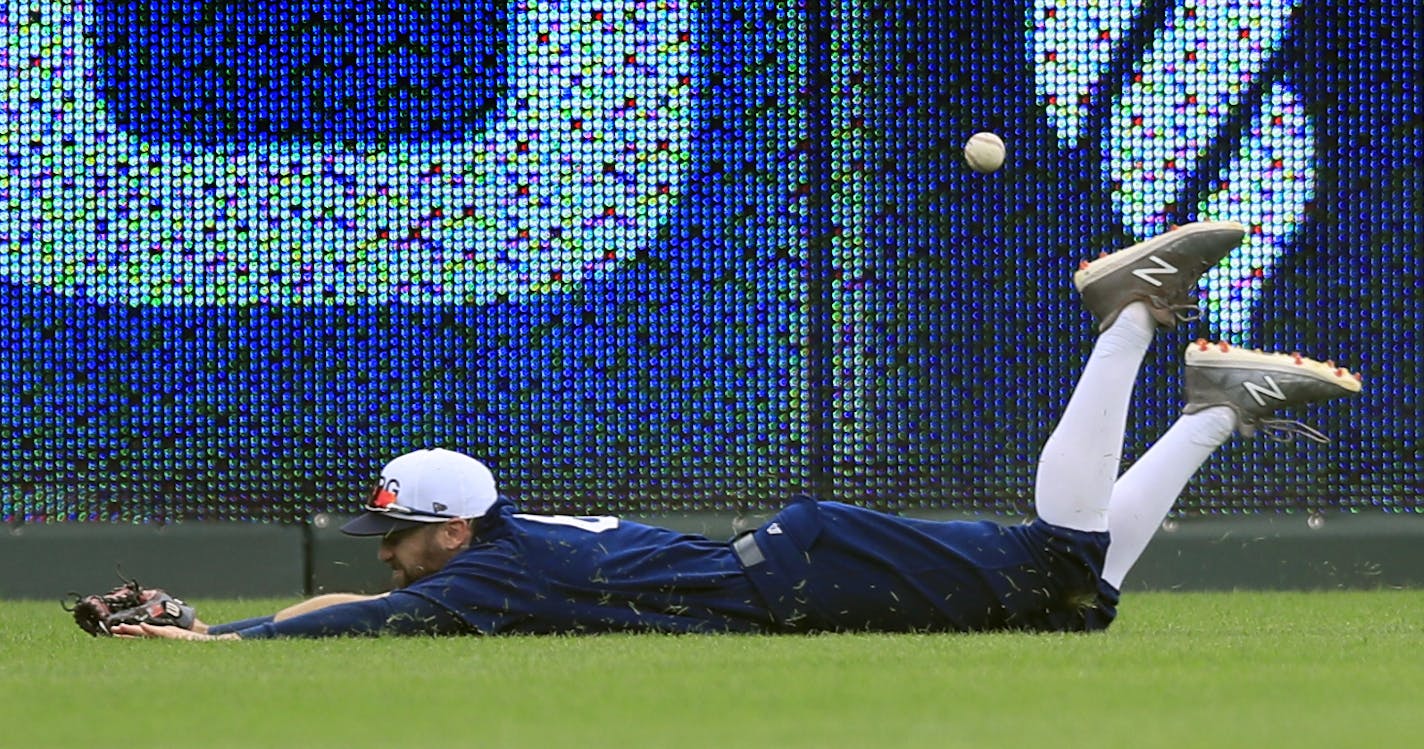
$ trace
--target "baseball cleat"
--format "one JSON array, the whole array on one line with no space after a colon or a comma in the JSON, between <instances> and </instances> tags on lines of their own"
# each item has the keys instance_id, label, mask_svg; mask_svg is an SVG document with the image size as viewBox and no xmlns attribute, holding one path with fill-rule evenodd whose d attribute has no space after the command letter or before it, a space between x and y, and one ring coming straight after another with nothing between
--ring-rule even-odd
<instances>
[{"instance_id":1,"label":"baseball cleat","mask_svg":"<svg viewBox=\"0 0 1424 749\"><path fill-rule=\"evenodd\" d=\"M1233 347L1228 344L1198 340L1186 349L1186 413L1193 413L1214 406L1228 406L1238 415L1238 432L1250 438L1260 426L1274 439L1289 441L1298 435L1319 442L1328 442L1328 437L1313 428L1295 421L1264 418L1276 410L1358 393L1362 387L1362 377L1330 362L1321 362L1295 354L1272 353Z\"/></svg>"},{"instance_id":2,"label":"baseball cleat","mask_svg":"<svg viewBox=\"0 0 1424 749\"><path fill-rule=\"evenodd\" d=\"M1179 227L1128 248L1082 263L1072 279L1087 308L1099 321L1099 331L1106 330L1115 320L1122 308L1135 301L1145 301L1159 326L1170 328L1178 322L1198 319L1201 314L1191 293L1201 275L1218 263L1240 244L1245 235L1245 226L1235 222L1200 222Z\"/></svg>"}]
</instances>

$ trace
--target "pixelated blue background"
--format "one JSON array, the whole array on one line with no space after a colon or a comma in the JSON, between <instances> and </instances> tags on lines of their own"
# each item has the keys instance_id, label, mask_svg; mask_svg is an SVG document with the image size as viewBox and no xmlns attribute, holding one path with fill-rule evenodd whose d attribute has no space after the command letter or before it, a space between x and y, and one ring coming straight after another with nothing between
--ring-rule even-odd
<instances>
[{"instance_id":1,"label":"pixelated blue background","mask_svg":"<svg viewBox=\"0 0 1424 749\"><path fill-rule=\"evenodd\" d=\"M1090 324L1068 285L1076 260L1125 242L1091 150L1057 143L1036 103L1020 4L888 2L806 6L806 50L777 49L757 25L802 14L769 0L702 3L692 169L681 201L657 239L621 271L568 293L507 305L176 308L106 306L0 283L0 499L6 519L303 518L318 510L351 510L386 458L418 446L452 446L488 460L508 492L533 509L587 512L770 508L797 490L887 507L936 506L1009 513L1027 509L1036 455L1088 350ZM1419 4L1385 0L1365 4L1302 2L1281 55L1317 126L1317 195L1302 233L1263 294L1254 345L1335 357L1368 374L1365 396L1300 414L1336 438L1326 447L1239 441L1220 453L1183 500L1185 511L1420 509L1424 485L1418 439L1423 119ZM508 72L468 63L499 48L503 10L475 0L426 4L469 7L464 27L428 25L409 3L370 4L360 23L417 41L441 76L400 78L415 41L368 55L371 36L310 25L302 14L339 3L296 2L288 19L308 52L392 89L391 106L371 113L329 104L350 97L349 77L306 76L297 88L252 73L253 61L223 52L225 41L277 22L242 25L240 4L101 0L100 10L125 21L101 32L108 66L103 87L116 119L148 138L204 144L267 138L442 138L482 121ZM845 12L868 13L866 88L878 137L865 156L873 174L853 191L832 191L827 164L833 153L831 31ZM1127 458L1139 455L1179 409L1179 351L1196 330L1160 336L1141 382ZM865 200L876 219L864 260L874 279L848 295L829 254L834 200ZM1011 142L1010 165L987 178L964 169L956 148L970 132L989 129ZM805 132L769 133L752 123L785 96L804 106ZM165 36L164 12L201 16L214 15L200 46ZM852 334L864 344L853 359L837 356L837 340ZM219 115L210 104L234 93L244 106ZM271 69L309 67L296 48ZM846 332L837 318L847 305L859 305Z\"/></svg>"},{"instance_id":2,"label":"pixelated blue background","mask_svg":"<svg viewBox=\"0 0 1424 749\"><path fill-rule=\"evenodd\" d=\"M478 129L506 92L507 4L440 0L350 3L327 0L292 0L274 5L206 0L101 1L93 32L102 55L100 91L116 124L148 141L207 145L297 138L328 141L451 140Z\"/></svg>"}]
</instances>

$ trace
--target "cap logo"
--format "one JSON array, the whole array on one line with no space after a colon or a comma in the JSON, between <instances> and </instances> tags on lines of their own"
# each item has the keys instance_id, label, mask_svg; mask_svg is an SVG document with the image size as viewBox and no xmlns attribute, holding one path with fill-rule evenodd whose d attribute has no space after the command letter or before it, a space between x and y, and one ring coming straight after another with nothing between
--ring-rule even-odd
<instances>
[{"instance_id":1,"label":"cap logo","mask_svg":"<svg viewBox=\"0 0 1424 749\"><path fill-rule=\"evenodd\" d=\"M432 504L434 512L445 512L449 507L443 503L435 502Z\"/></svg>"},{"instance_id":2,"label":"cap logo","mask_svg":"<svg viewBox=\"0 0 1424 749\"><path fill-rule=\"evenodd\" d=\"M396 503L400 488L400 484L398 480L393 478L388 480L382 480L378 482L372 494L370 503L371 507L384 508Z\"/></svg>"}]
</instances>

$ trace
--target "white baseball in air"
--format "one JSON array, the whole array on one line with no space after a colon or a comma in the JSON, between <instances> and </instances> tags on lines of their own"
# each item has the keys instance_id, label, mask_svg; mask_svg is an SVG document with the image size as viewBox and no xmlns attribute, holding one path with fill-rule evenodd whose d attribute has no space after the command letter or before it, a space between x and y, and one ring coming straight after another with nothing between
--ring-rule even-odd
<instances>
[{"instance_id":1,"label":"white baseball in air","mask_svg":"<svg viewBox=\"0 0 1424 749\"><path fill-rule=\"evenodd\" d=\"M964 157L969 166L975 171L981 173L990 173L999 169L1005 160L1006 148L1004 141L998 136L989 132L977 132L969 138L964 147Z\"/></svg>"}]
</instances>

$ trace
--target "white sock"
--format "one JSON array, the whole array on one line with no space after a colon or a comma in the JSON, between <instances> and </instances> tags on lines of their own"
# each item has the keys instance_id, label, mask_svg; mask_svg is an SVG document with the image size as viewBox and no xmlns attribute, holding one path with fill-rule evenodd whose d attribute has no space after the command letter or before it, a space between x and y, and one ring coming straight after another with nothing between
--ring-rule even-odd
<instances>
[{"instance_id":1,"label":"white sock","mask_svg":"<svg viewBox=\"0 0 1424 749\"><path fill-rule=\"evenodd\" d=\"M1055 525L1085 531L1105 531L1109 528L1108 507L1119 466L1133 384L1156 327L1145 302L1136 302L1124 307L1111 327L1099 335L1062 417L1042 449L1036 477L1035 500L1038 517Z\"/></svg>"},{"instance_id":2,"label":"white sock","mask_svg":"<svg viewBox=\"0 0 1424 749\"><path fill-rule=\"evenodd\" d=\"M1140 557L1189 480L1216 448L1228 440L1236 426L1236 414L1231 408L1221 406L1182 416L1116 483L1112 492L1109 513L1110 540L1103 575L1105 581L1119 589L1127 573Z\"/></svg>"}]
</instances>

